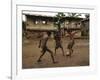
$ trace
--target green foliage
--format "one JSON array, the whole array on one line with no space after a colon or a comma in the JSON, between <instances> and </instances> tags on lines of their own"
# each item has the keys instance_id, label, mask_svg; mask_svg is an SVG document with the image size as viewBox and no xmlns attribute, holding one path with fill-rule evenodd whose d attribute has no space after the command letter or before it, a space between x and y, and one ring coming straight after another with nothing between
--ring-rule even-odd
<instances>
[{"instance_id":1,"label":"green foliage","mask_svg":"<svg viewBox=\"0 0 100 80\"><path fill-rule=\"evenodd\" d=\"M77 18L82 15L79 13L68 13L68 17L72 17Z\"/></svg>"},{"instance_id":2,"label":"green foliage","mask_svg":"<svg viewBox=\"0 0 100 80\"><path fill-rule=\"evenodd\" d=\"M85 14L85 18L89 19L88 18L91 16L89 14Z\"/></svg>"},{"instance_id":3,"label":"green foliage","mask_svg":"<svg viewBox=\"0 0 100 80\"><path fill-rule=\"evenodd\" d=\"M65 16L66 15L62 12L58 12L56 16L55 15L56 21L55 19L54 25L57 25L54 27L57 27L60 32L61 26L61 25L63 22L63 20L62 20Z\"/></svg>"},{"instance_id":4,"label":"green foliage","mask_svg":"<svg viewBox=\"0 0 100 80\"><path fill-rule=\"evenodd\" d=\"M59 13L55 16L59 19L60 19L66 16L65 15L63 12L57 12Z\"/></svg>"}]
</instances>

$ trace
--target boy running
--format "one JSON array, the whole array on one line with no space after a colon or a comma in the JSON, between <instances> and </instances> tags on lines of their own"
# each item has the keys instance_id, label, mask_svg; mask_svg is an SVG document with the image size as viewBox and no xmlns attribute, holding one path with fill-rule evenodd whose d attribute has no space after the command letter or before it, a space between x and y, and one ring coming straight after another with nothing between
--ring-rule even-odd
<instances>
[{"instance_id":1,"label":"boy running","mask_svg":"<svg viewBox=\"0 0 100 80\"><path fill-rule=\"evenodd\" d=\"M42 53L39 58L38 61L38 62L42 62L41 61L42 56L46 53L47 50L50 54L53 62L53 63L57 63L56 62L54 59L53 53L49 48L48 50L47 43L47 42L51 34L51 32L43 32L43 33L42 37L39 43L39 49L41 46L42 51L40 52Z\"/></svg>"}]
</instances>

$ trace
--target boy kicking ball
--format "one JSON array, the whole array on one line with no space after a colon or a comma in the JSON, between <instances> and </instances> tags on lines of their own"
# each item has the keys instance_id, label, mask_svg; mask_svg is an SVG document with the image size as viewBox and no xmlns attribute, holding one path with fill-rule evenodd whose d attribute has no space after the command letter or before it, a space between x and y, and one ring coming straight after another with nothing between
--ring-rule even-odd
<instances>
[{"instance_id":1,"label":"boy kicking ball","mask_svg":"<svg viewBox=\"0 0 100 80\"><path fill-rule=\"evenodd\" d=\"M67 56L71 57L73 53L73 47L75 43L74 35L78 32L73 32L73 34L71 30L68 31L67 29L67 31L69 35L70 40L67 46L68 52L66 53L66 57Z\"/></svg>"}]
</instances>

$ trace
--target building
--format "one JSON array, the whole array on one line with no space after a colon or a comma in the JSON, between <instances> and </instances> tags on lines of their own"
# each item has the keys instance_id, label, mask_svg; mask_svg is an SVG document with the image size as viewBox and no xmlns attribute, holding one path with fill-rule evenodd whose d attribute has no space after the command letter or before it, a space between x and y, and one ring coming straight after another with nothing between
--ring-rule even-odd
<instances>
[{"instance_id":1,"label":"building","mask_svg":"<svg viewBox=\"0 0 100 80\"><path fill-rule=\"evenodd\" d=\"M89 36L89 18L82 20L81 23L82 35L83 36Z\"/></svg>"},{"instance_id":2,"label":"building","mask_svg":"<svg viewBox=\"0 0 100 80\"><path fill-rule=\"evenodd\" d=\"M57 17L50 16L38 15L33 15L25 14L26 18L26 23L25 21L26 27L25 29L27 30L36 32L37 30L38 32L45 31L56 31L58 26L56 23L58 19L57 18ZM79 37L82 36L90 34L89 33L89 18L88 20L86 19L75 17L65 17L61 19L61 29L64 35L67 35L67 31L65 30L69 29L74 30L74 31L79 30L79 31L80 32L75 35Z\"/></svg>"},{"instance_id":3,"label":"building","mask_svg":"<svg viewBox=\"0 0 100 80\"><path fill-rule=\"evenodd\" d=\"M54 27L54 18L52 17L47 16L35 15L26 15L26 29L31 30L35 30L33 31L38 30L40 31L45 30L56 30L58 28Z\"/></svg>"}]
</instances>

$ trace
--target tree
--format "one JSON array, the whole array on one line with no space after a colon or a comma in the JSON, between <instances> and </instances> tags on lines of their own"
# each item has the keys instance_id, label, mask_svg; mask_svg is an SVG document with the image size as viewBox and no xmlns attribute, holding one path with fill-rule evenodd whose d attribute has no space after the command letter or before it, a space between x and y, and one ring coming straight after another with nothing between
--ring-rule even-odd
<instances>
[{"instance_id":1,"label":"tree","mask_svg":"<svg viewBox=\"0 0 100 80\"><path fill-rule=\"evenodd\" d=\"M63 23L62 19L66 16L65 15L63 12L58 12L56 16L55 16L57 19L57 21L55 22L57 25L59 32L61 29L61 23Z\"/></svg>"},{"instance_id":2,"label":"tree","mask_svg":"<svg viewBox=\"0 0 100 80\"><path fill-rule=\"evenodd\" d=\"M89 19L90 15L89 14L85 14L85 18L88 19Z\"/></svg>"},{"instance_id":3,"label":"tree","mask_svg":"<svg viewBox=\"0 0 100 80\"><path fill-rule=\"evenodd\" d=\"M62 18L66 16L65 15L63 12L57 12L59 13L55 16L58 18Z\"/></svg>"},{"instance_id":4,"label":"tree","mask_svg":"<svg viewBox=\"0 0 100 80\"><path fill-rule=\"evenodd\" d=\"M77 18L82 15L79 13L68 13L68 17L72 17Z\"/></svg>"}]
</instances>

